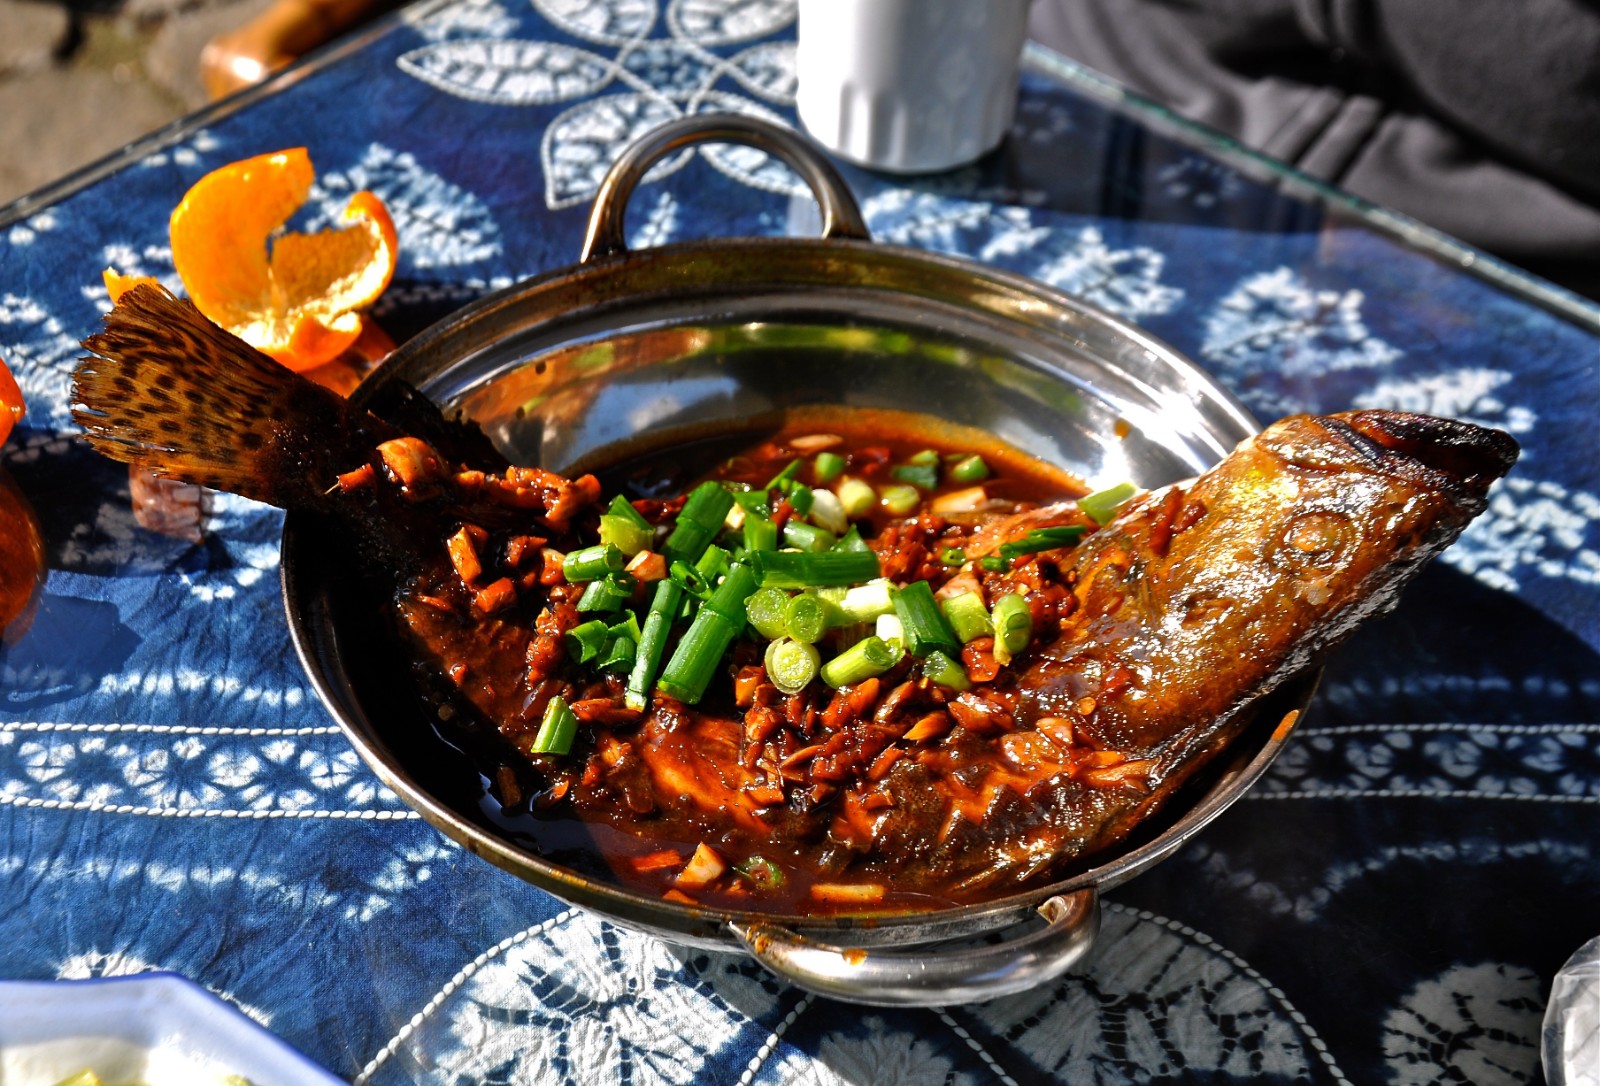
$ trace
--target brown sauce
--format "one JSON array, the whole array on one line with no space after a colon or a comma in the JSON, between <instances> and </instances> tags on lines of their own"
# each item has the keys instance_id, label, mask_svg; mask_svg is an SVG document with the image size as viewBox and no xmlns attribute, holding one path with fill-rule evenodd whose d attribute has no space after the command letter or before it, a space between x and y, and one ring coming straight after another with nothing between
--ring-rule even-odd
<instances>
[{"instance_id":1,"label":"brown sauce","mask_svg":"<svg viewBox=\"0 0 1600 1086\"><path fill-rule=\"evenodd\" d=\"M471 585L444 555L399 600L403 625L423 648L422 671L455 687L440 732L460 731L465 716L488 725L499 740L475 748L491 820L561 862L576 848L623 886L676 901L793 914L905 910L939 907L981 897L946 876L919 842L961 833L961 819L986 817L976 799L1010 735L1028 724L1016 716L1015 674L1026 656L1000 666L988 637L962 645L959 662L968 677L965 691L933 683L909 652L885 672L833 689L818 678L793 695L778 691L762 669L764 640L749 630L733 644L703 700L689 707L657 692L645 713L625 710L622 675L602 673L563 657L564 633L594 616L573 610L581 586L564 584L518 532L502 529L477 537L484 570ZM880 502L852 521L897 586L925 579L936 592L960 577L989 599L1021 590L1033 614L1033 647L1050 642L1073 605L1061 549L1014 557L1005 571L955 559L998 522L1030 524L1029 511L1058 511L1047 522L1094 527L1072 504L1050 506L1084 493L1071 477L988 436L896 412L831 411L790 418L775 428L705 437L621 459L600 472L602 502L622 493L653 524L671 526L685 492L706 478L758 488L799 458L798 482L822 488L814 476L819 452L843 459L842 475L887 492L901 484L895 469L934 453L938 483L918 491L915 510L899 514ZM576 739L567 755L531 754L530 746L553 696L561 696L580 716ZM516 602L485 616L476 609L482 584L503 574L520 586ZM980 454L989 472L980 484L950 478L953 463ZM825 660L862 631L832 631L817 643ZM574 524L579 542L595 540L593 516ZM643 584L630 604L642 620L651 597ZM919 766L938 766L939 789L925 788ZM973 794L953 794L948 781L972 781ZM780 491L773 491L773 518L786 515Z\"/></svg>"}]
</instances>

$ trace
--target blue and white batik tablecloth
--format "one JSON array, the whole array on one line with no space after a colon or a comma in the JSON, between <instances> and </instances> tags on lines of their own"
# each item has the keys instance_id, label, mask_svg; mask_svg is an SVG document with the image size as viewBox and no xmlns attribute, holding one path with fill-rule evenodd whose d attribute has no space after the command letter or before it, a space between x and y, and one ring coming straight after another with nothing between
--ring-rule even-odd
<instances>
[{"instance_id":1,"label":"blue and white batik tablecloth","mask_svg":"<svg viewBox=\"0 0 1600 1086\"><path fill-rule=\"evenodd\" d=\"M362 1083L1032 1083L1036 1082L1509 1083L1538 1081L1538 1026L1552 973L1600 922L1600 310L1376 211L1319 192L1034 52L1011 139L977 167L914 181L848 171L877 238L968 256L1040 278L1135 321L1212 369L1260 415L1378 405L1455 415L1513 431L1526 451L1483 519L1413 586L1399 611L1364 631L1335 661L1300 736L1252 795L1175 858L1111 895L1100 945L1088 967L1053 987L986 1005L931 1011L859 1010L776 983L746 959L679 950L596 921L468 856L414 816L365 768L319 704L293 658L277 596L279 513L220 495L200 544L149 534L131 520L126 472L84 448L68 418L69 372L107 304L100 268L155 275L174 287L166 215L192 181L224 161L306 144L320 173L307 218L331 215L353 189L375 189L395 214L403 256L378 319L402 336L493 288L576 259L588 201L614 154L643 129L689 111L735 109L792 120L794 3L781 0L464 0L418 6L266 87L146 143L91 176L0 213L0 352L18 376L30 409L0 461L37 510L50 568L32 630L0 655L0 977L52 979L174 969L224 995L334 1072ZM810 206L794 178L756 151L708 146L665 162L635 196L630 244L803 230Z\"/></svg>"}]
</instances>

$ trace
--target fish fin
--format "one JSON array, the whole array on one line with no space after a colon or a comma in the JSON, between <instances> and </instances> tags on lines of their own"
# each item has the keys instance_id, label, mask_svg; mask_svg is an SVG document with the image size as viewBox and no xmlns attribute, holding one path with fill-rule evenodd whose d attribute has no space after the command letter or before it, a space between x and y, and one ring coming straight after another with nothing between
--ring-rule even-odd
<instances>
[{"instance_id":1,"label":"fish fin","mask_svg":"<svg viewBox=\"0 0 1600 1086\"><path fill-rule=\"evenodd\" d=\"M72 414L97 452L159 475L231 492L285 508L319 507L338 475L364 464L377 444L400 434L393 427L364 412L352 410L342 397L287 369L158 286L150 283L126 292L105 319L105 328L82 343L91 355L82 359L74 374Z\"/></svg>"}]
</instances>

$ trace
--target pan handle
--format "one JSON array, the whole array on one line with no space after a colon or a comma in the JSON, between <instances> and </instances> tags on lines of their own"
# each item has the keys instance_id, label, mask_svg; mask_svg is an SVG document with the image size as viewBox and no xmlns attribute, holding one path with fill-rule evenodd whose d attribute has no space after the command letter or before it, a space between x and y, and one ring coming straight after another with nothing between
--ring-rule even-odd
<instances>
[{"instance_id":1,"label":"pan handle","mask_svg":"<svg viewBox=\"0 0 1600 1086\"><path fill-rule=\"evenodd\" d=\"M602 180L591 214L580 262L626 253L624 222L628 198L654 162L684 147L705 142L731 142L751 146L780 158L800 175L817 199L821 212L823 238L871 239L850 188L820 147L794 129L745 114L707 113L683 117L654 128L625 149Z\"/></svg>"},{"instance_id":2,"label":"pan handle","mask_svg":"<svg viewBox=\"0 0 1600 1086\"><path fill-rule=\"evenodd\" d=\"M776 925L732 922L728 926L749 952L770 970L806 990L851 1002L885 1006L940 1006L983 1001L1026 990L1055 978L1079 962L1089 951L1099 931L1101 912L1096 890L1090 888L1048 898L1037 910L1047 924L1017 939L954 950L920 949L884 951L846 948L817 942Z\"/></svg>"}]
</instances>

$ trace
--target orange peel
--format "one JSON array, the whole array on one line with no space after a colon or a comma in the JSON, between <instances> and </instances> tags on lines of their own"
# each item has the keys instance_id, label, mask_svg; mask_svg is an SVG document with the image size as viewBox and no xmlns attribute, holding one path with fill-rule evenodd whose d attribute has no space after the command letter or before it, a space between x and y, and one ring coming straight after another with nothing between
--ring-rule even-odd
<instances>
[{"instance_id":1,"label":"orange peel","mask_svg":"<svg viewBox=\"0 0 1600 1086\"><path fill-rule=\"evenodd\" d=\"M174 209L169 224L173 262L192 302L209 318L293 370L312 370L340 356L362 336L364 322L358 310L377 300L393 276L399 247L392 219L380 199L367 190L353 194L341 216L342 226L309 234L283 230L285 222L307 201L315 174L306 148L294 148L235 162L201 177ZM105 277L113 298L138 280L111 273Z\"/></svg>"},{"instance_id":2,"label":"orange peel","mask_svg":"<svg viewBox=\"0 0 1600 1086\"><path fill-rule=\"evenodd\" d=\"M14 426L24 416L26 408L20 388L3 359L0 359L0 445L4 444Z\"/></svg>"}]
</instances>

